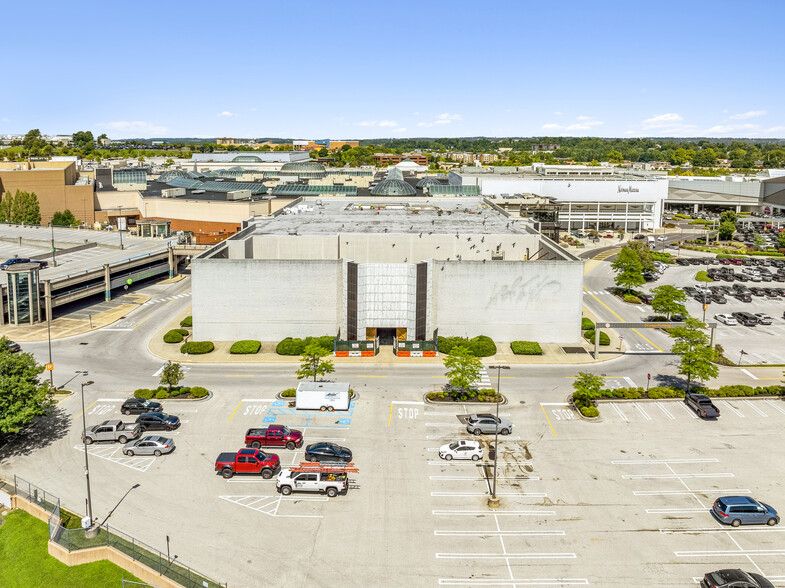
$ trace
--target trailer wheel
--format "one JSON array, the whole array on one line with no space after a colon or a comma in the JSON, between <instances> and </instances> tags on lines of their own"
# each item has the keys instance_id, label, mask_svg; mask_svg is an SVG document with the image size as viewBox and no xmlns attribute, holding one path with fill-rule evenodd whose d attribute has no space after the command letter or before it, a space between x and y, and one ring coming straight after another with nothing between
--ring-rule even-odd
<instances>
[{"instance_id":1,"label":"trailer wheel","mask_svg":"<svg viewBox=\"0 0 785 588\"><path fill-rule=\"evenodd\" d=\"M326 406L322 406L319 408L320 412L322 412L326 411Z\"/></svg>"},{"instance_id":2,"label":"trailer wheel","mask_svg":"<svg viewBox=\"0 0 785 588\"><path fill-rule=\"evenodd\" d=\"M232 469L227 467L228 468L223 468L221 472L222 476L226 479L229 479L233 477L234 473Z\"/></svg>"},{"instance_id":3,"label":"trailer wheel","mask_svg":"<svg viewBox=\"0 0 785 588\"><path fill-rule=\"evenodd\" d=\"M328 406L327 409L328 412L332 412L334 411L334 407L332 406Z\"/></svg>"},{"instance_id":4,"label":"trailer wheel","mask_svg":"<svg viewBox=\"0 0 785 588\"><path fill-rule=\"evenodd\" d=\"M282 495L286 496L291 495L293 489L289 486L281 486L280 490Z\"/></svg>"},{"instance_id":5,"label":"trailer wheel","mask_svg":"<svg viewBox=\"0 0 785 588\"><path fill-rule=\"evenodd\" d=\"M336 488L334 487L331 487L327 488L326 493L328 497L333 498L337 496L338 492Z\"/></svg>"}]
</instances>

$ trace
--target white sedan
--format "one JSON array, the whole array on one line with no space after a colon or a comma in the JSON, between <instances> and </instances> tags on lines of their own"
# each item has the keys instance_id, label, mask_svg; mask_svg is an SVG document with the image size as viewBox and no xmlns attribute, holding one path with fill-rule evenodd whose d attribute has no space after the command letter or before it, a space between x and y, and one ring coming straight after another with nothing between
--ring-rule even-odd
<instances>
[{"instance_id":1,"label":"white sedan","mask_svg":"<svg viewBox=\"0 0 785 588\"><path fill-rule=\"evenodd\" d=\"M659 236L657 238L658 241L666 241L667 239L667 237L663 235Z\"/></svg>"},{"instance_id":2,"label":"white sedan","mask_svg":"<svg viewBox=\"0 0 785 588\"><path fill-rule=\"evenodd\" d=\"M442 446L439 451L439 456L443 459L449 461L453 459L469 459L477 461L483 458L483 450L479 441L473 441L459 440Z\"/></svg>"},{"instance_id":3,"label":"white sedan","mask_svg":"<svg viewBox=\"0 0 785 588\"><path fill-rule=\"evenodd\" d=\"M736 319L730 314L718 314L713 317L718 321L727 325L737 325L738 323Z\"/></svg>"}]
</instances>

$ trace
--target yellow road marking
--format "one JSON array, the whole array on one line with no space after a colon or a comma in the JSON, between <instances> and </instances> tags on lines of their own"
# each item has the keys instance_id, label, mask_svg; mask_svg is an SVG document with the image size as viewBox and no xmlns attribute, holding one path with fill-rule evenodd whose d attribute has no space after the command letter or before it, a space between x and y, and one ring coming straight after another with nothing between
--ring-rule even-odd
<instances>
[{"instance_id":1,"label":"yellow road marking","mask_svg":"<svg viewBox=\"0 0 785 588\"><path fill-rule=\"evenodd\" d=\"M247 378L251 378L256 376L253 375L225 375L225 377Z\"/></svg>"},{"instance_id":2,"label":"yellow road marking","mask_svg":"<svg viewBox=\"0 0 785 588\"><path fill-rule=\"evenodd\" d=\"M240 401L240 402L235 409L230 417L229 421L231 421L233 417L241 405L242 403L242 401Z\"/></svg>"},{"instance_id":3,"label":"yellow road marking","mask_svg":"<svg viewBox=\"0 0 785 588\"><path fill-rule=\"evenodd\" d=\"M553 426L551 422L543 405L541 403L541 408L545 416L554 435L554 436L558 436L557 435Z\"/></svg>"},{"instance_id":4,"label":"yellow road marking","mask_svg":"<svg viewBox=\"0 0 785 588\"><path fill-rule=\"evenodd\" d=\"M356 377L365 378L386 378L389 376L383 375L359 375Z\"/></svg>"},{"instance_id":5,"label":"yellow road marking","mask_svg":"<svg viewBox=\"0 0 785 588\"><path fill-rule=\"evenodd\" d=\"M390 426L393 407L393 403L391 401L390 405L390 409L388 421L388 426Z\"/></svg>"},{"instance_id":6,"label":"yellow road marking","mask_svg":"<svg viewBox=\"0 0 785 588\"><path fill-rule=\"evenodd\" d=\"M618 379L623 379L623 377L619 376L597 376L601 378ZM564 378L571 379L576 379L579 377L577 376L567 376Z\"/></svg>"},{"instance_id":7,"label":"yellow road marking","mask_svg":"<svg viewBox=\"0 0 785 588\"><path fill-rule=\"evenodd\" d=\"M145 322L151 318L152 314L142 320L133 327L132 329L135 329Z\"/></svg>"},{"instance_id":8,"label":"yellow road marking","mask_svg":"<svg viewBox=\"0 0 785 588\"><path fill-rule=\"evenodd\" d=\"M89 405L86 409L77 415L73 417L74 419L75 420L80 417L90 408L98 402L99 401L94 401L93 403Z\"/></svg>"},{"instance_id":9,"label":"yellow road marking","mask_svg":"<svg viewBox=\"0 0 785 588\"><path fill-rule=\"evenodd\" d=\"M599 299L595 294L589 293L595 300L609 311L622 322L627 322L614 311ZM640 336L644 340L661 352L665 351L662 349L643 335L638 330L633 328L631 330ZM588 291L584 285L584 290L588 292ZM603 322L598 320L597 323Z\"/></svg>"}]
</instances>

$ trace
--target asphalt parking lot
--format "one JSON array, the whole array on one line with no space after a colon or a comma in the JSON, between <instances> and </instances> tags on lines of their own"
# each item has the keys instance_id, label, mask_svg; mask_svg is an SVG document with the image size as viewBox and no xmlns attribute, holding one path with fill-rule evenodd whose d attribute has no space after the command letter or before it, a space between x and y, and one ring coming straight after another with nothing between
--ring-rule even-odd
<instances>
[{"instance_id":1,"label":"asphalt parking lot","mask_svg":"<svg viewBox=\"0 0 785 588\"><path fill-rule=\"evenodd\" d=\"M319 585L336 576L347 586L569 586L688 585L712 568L733 567L757 570L785 585L785 550L777 550L780 527L722 528L707 512L717 495L750 494L779 508L785 464L777 448L785 417L785 403L770 399L719 400L721 419L704 423L677 401L603 403L600 422L584 422L559 398L528 391L520 374L502 382L512 401L500 408L500 415L515 423L511 436L500 436L497 488L502 508L489 510L488 436L480 437L486 449L484 462L442 461L437 448L455 439L472 439L461 420L468 412L489 411L467 405L435 406L422 403L422 390L401 390L393 378L359 383L360 394L347 413L298 412L274 397L286 378L273 377L201 402L164 401L166 411L181 416L182 427L170 434L178 447L170 456L125 458L117 445L89 445L94 513L101 519L133 483L141 484L114 513L112 521L125 531L154 546L163 547L166 534L181 561L231 586L258 586L261 576L292 585ZM305 444L326 438L351 448L358 471L347 494L334 498L306 493L283 497L275 491L275 481L248 475L225 480L212 467L219 452L241 449L246 428L274 423L304 430ZM66 506L77 510L84 503L83 448L80 442L81 402L74 396L60 405L72 425L63 437L31 453L19 451L3 463L3 470L11 470L60 496ZM121 416L118 410L124 394L92 391L86 407L88 425ZM302 451L276 450L284 466L302 461ZM609 386L627 385L623 377L609 380Z\"/></svg>"}]
</instances>

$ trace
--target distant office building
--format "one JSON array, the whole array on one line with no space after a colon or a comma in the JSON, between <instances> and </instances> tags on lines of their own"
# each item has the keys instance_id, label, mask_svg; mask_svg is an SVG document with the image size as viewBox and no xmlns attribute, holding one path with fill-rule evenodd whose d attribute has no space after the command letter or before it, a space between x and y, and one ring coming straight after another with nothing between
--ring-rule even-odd
<instances>
[{"instance_id":1,"label":"distant office building","mask_svg":"<svg viewBox=\"0 0 785 588\"><path fill-rule=\"evenodd\" d=\"M532 152L552 152L560 148L560 144L532 144Z\"/></svg>"},{"instance_id":2,"label":"distant office building","mask_svg":"<svg viewBox=\"0 0 785 588\"><path fill-rule=\"evenodd\" d=\"M407 159L420 165L428 166L428 158L427 154L418 153L392 154L376 153L373 155L376 165L382 165L397 164L402 162Z\"/></svg>"},{"instance_id":3,"label":"distant office building","mask_svg":"<svg viewBox=\"0 0 785 588\"><path fill-rule=\"evenodd\" d=\"M731 209L736 211L755 212L766 214L785 212L785 170L769 169L753 177L736 175L713 177L685 176L670 176L667 205L688 205L696 212L702 208Z\"/></svg>"},{"instance_id":4,"label":"distant office building","mask_svg":"<svg viewBox=\"0 0 785 588\"><path fill-rule=\"evenodd\" d=\"M331 151L341 149L345 144L351 148L359 147L359 141L341 140L333 140L325 139L323 140L293 141L293 148L296 150L302 150L311 151L318 150L325 148Z\"/></svg>"}]
</instances>

